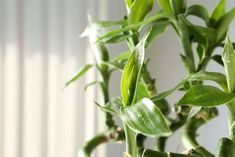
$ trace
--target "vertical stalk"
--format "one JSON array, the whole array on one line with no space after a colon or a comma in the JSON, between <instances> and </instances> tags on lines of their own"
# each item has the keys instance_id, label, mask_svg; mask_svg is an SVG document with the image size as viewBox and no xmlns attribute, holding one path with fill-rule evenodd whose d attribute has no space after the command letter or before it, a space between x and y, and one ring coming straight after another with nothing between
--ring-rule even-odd
<instances>
[{"instance_id":1,"label":"vertical stalk","mask_svg":"<svg viewBox=\"0 0 235 157\"><path fill-rule=\"evenodd\" d=\"M128 126L124 124L124 128L126 140L126 150L129 156L130 155L132 157L137 157L137 152L138 152L137 148L136 137L136 133L131 130Z\"/></svg>"}]
</instances>

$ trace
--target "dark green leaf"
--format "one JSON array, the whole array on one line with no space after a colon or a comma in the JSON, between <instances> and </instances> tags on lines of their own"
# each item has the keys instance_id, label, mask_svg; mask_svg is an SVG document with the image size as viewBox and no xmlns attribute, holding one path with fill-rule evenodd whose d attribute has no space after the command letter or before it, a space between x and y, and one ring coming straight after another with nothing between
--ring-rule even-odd
<instances>
[{"instance_id":1,"label":"dark green leaf","mask_svg":"<svg viewBox=\"0 0 235 157\"><path fill-rule=\"evenodd\" d=\"M138 133L145 134L143 135L155 137L164 136L168 136L172 133L171 132L167 124L167 122L164 116L161 112L160 110L150 99L144 98L139 102L131 106L127 107L123 107L121 110L121 117L124 123L130 127L133 130Z\"/></svg>"},{"instance_id":2,"label":"dark green leaf","mask_svg":"<svg viewBox=\"0 0 235 157\"><path fill-rule=\"evenodd\" d=\"M94 65L90 64L88 64L86 65L79 70L78 71L67 83L66 81L66 86L67 86L76 81L81 77L90 69L92 69L90 68Z\"/></svg>"},{"instance_id":3,"label":"dark green leaf","mask_svg":"<svg viewBox=\"0 0 235 157\"><path fill-rule=\"evenodd\" d=\"M136 91L137 86L141 70L144 60L145 50L145 46L147 38L148 38L149 32L148 32L139 43L134 50L128 59L123 71L121 81L121 95L125 106L129 106L130 105L135 101Z\"/></svg>"},{"instance_id":4,"label":"dark green leaf","mask_svg":"<svg viewBox=\"0 0 235 157\"><path fill-rule=\"evenodd\" d=\"M151 11L154 3L154 0L135 0L135 1L130 9L130 12L128 18L128 23L130 24L134 24L138 23L144 19L147 14Z\"/></svg>"},{"instance_id":5,"label":"dark green leaf","mask_svg":"<svg viewBox=\"0 0 235 157\"><path fill-rule=\"evenodd\" d=\"M235 16L235 7L233 7L230 11L220 18L216 24L217 27L216 28L218 33L217 34L217 41L219 41L223 40L223 38L227 32L231 23L233 20Z\"/></svg>"},{"instance_id":6,"label":"dark green leaf","mask_svg":"<svg viewBox=\"0 0 235 157\"><path fill-rule=\"evenodd\" d=\"M222 56L220 55L215 55L211 57L213 60L222 66L224 66L224 64L222 60Z\"/></svg>"},{"instance_id":7,"label":"dark green leaf","mask_svg":"<svg viewBox=\"0 0 235 157\"><path fill-rule=\"evenodd\" d=\"M235 145L232 140L231 140L227 138L224 138L220 139L220 140L216 150L216 157L234 157L235 155Z\"/></svg>"},{"instance_id":8,"label":"dark green leaf","mask_svg":"<svg viewBox=\"0 0 235 157\"><path fill-rule=\"evenodd\" d=\"M197 16L198 17L204 20L206 24L208 23L209 19L209 15L207 10L204 6L196 4L197 5L193 5L187 8L186 12L186 16L191 15Z\"/></svg>"},{"instance_id":9,"label":"dark green leaf","mask_svg":"<svg viewBox=\"0 0 235 157\"><path fill-rule=\"evenodd\" d=\"M187 1L185 0L170 0L171 5L174 10L175 15L179 15L180 13L184 13L186 8Z\"/></svg>"},{"instance_id":10,"label":"dark green leaf","mask_svg":"<svg viewBox=\"0 0 235 157\"><path fill-rule=\"evenodd\" d=\"M234 99L235 95L235 94L227 93L226 93L215 87L206 85L196 85L192 87L191 87L179 101L177 104L178 106L183 105L195 106L210 107L216 106L227 103L233 99Z\"/></svg>"},{"instance_id":11,"label":"dark green leaf","mask_svg":"<svg viewBox=\"0 0 235 157\"><path fill-rule=\"evenodd\" d=\"M225 45L223 52L222 59L224 63L224 66L227 79L228 86L229 92L235 92L235 54L232 43L229 38L230 37L227 37Z\"/></svg>"},{"instance_id":12,"label":"dark green leaf","mask_svg":"<svg viewBox=\"0 0 235 157\"><path fill-rule=\"evenodd\" d=\"M156 38L165 31L168 25L169 25L169 21L164 21L162 22L157 22L154 24L153 25L149 36L147 40L146 47L150 47L149 46L155 38Z\"/></svg>"}]
</instances>

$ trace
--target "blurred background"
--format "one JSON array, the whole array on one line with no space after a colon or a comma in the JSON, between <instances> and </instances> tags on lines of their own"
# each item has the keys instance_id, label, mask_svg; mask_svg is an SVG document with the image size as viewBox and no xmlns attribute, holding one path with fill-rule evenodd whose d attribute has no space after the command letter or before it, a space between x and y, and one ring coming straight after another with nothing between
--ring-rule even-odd
<instances>
[{"instance_id":1,"label":"blurred background","mask_svg":"<svg viewBox=\"0 0 235 157\"><path fill-rule=\"evenodd\" d=\"M125 11L124 0L5 0L0 0L0 157L76 157L79 147L96 133L104 129L104 125L102 113L95 106L92 101L100 98L98 91L95 87L89 88L87 92L84 91L84 85L89 82L97 78L96 72L92 71L76 83L64 89L65 82L84 64L94 62L91 49L87 39L80 39L79 36L87 25L87 15L90 14L93 20L119 20L124 15ZM177 38L173 30L169 28L166 33L157 39L155 43L148 51L147 57L151 59L149 68L156 79L159 92L164 91L168 89L181 80L186 74L184 70L178 54L182 51ZM211 121L199 130L199 142L214 153L219 137L227 136L227 129L226 108L219 106L220 116ZM110 145L100 147L98 151L94 154L97 157L120 157L122 153L125 149L124 145L108 144ZM167 150L176 152L184 150L180 140L181 130L171 138L167 145ZM116 72L112 77L111 82L111 95L116 96L120 95L119 89L120 73ZM211 11L219 0L188 0L188 4L198 3L203 4ZM111 55L117 54L126 49L125 45L110 45ZM210 63L208 70L213 71L219 71L223 72L223 68L214 63ZM235 23L233 22L230 31L231 40L235 41ZM172 105L181 93L176 93L168 98ZM228 9L235 5L235 0L228 0ZM149 139L146 144L148 148L154 141ZM196 23L203 22L196 18L192 20ZM222 49L218 49L216 53L221 53Z\"/></svg>"}]
</instances>

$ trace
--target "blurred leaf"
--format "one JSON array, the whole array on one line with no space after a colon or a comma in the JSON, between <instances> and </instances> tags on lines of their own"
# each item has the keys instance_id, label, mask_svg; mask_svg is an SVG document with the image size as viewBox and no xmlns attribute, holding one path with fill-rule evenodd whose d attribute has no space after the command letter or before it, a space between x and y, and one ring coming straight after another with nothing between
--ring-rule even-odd
<instances>
[{"instance_id":1,"label":"blurred leaf","mask_svg":"<svg viewBox=\"0 0 235 157\"><path fill-rule=\"evenodd\" d=\"M143 21L136 24L133 24L123 28L114 30L107 33L99 38L98 38L96 42L104 40L105 38L109 38L113 36L115 36L121 33L126 32L130 30L136 29L142 26L145 26L153 22L155 22L160 19L165 19L170 18L172 17L168 14L163 12L164 13L160 12L159 12L145 20L143 20Z\"/></svg>"},{"instance_id":2,"label":"blurred leaf","mask_svg":"<svg viewBox=\"0 0 235 157\"><path fill-rule=\"evenodd\" d=\"M151 43L152 43L154 39L158 37L158 36L164 32L169 24L169 21L163 21L161 22L157 22L153 24L150 34L147 40L146 47L149 47Z\"/></svg>"},{"instance_id":3,"label":"blurred leaf","mask_svg":"<svg viewBox=\"0 0 235 157\"><path fill-rule=\"evenodd\" d=\"M232 140L231 140L227 138L221 138L219 141L216 151L216 157L231 157L235 156L235 145Z\"/></svg>"},{"instance_id":4,"label":"blurred leaf","mask_svg":"<svg viewBox=\"0 0 235 157\"><path fill-rule=\"evenodd\" d=\"M193 106L190 111L188 115L187 120L189 120L197 114L201 109L201 107L195 106Z\"/></svg>"},{"instance_id":5,"label":"blurred leaf","mask_svg":"<svg viewBox=\"0 0 235 157\"><path fill-rule=\"evenodd\" d=\"M173 11L171 7L170 0L158 0L158 3L161 8L166 12L172 14L173 14Z\"/></svg>"},{"instance_id":6,"label":"blurred leaf","mask_svg":"<svg viewBox=\"0 0 235 157\"><path fill-rule=\"evenodd\" d=\"M195 155L194 151L190 152L190 154L181 154L166 152L161 152L153 150L147 149L146 148L143 152L142 156L140 157L203 157L202 155L196 154Z\"/></svg>"},{"instance_id":7,"label":"blurred leaf","mask_svg":"<svg viewBox=\"0 0 235 157\"><path fill-rule=\"evenodd\" d=\"M164 136L168 136L172 133L171 132L167 124L167 122L164 116L161 112L160 109L149 99L145 98L135 104L127 107L123 107L121 110L121 117L124 123L134 131L137 133L139 133L143 134L147 136L157 137Z\"/></svg>"},{"instance_id":8,"label":"blurred leaf","mask_svg":"<svg viewBox=\"0 0 235 157\"><path fill-rule=\"evenodd\" d=\"M208 23L209 19L209 15L207 10L204 6L196 4L194 5L193 5L187 8L186 13L185 12L186 16L191 15L197 16L198 17L204 20L206 24Z\"/></svg>"},{"instance_id":9,"label":"blurred leaf","mask_svg":"<svg viewBox=\"0 0 235 157\"><path fill-rule=\"evenodd\" d=\"M91 82L85 85L84 90L87 90L90 86L98 84L101 84L103 82L99 81L95 81Z\"/></svg>"},{"instance_id":10,"label":"blurred leaf","mask_svg":"<svg viewBox=\"0 0 235 157\"><path fill-rule=\"evenodd\" d=\"M125 106L129 106L130 105L135 101L136 95L136 91L139 78L142 66L144 61L145 49L146 40L147 40L149 33L149 31L148 31L141 41L140 41L131 54L125 66L122 74L121 83L121 95Z\"/></svg>"},{"instance_id":11,"label":"blurred leaf","mask_svg":"<svg viewBox=\"0 0 235 157\"><path fill-rule=\"evenodd\" d=\"M66 81L66 86L67 86L76 81L80 79L79 78L83 76L89 69L92 69L90 68L94 65L90 64L88 64L86 65L79 70L78 71L67 83Z\"/></svg>"},{"instance_id":12,"label":"blurred leaf","mask_svg":"<svg viewBox=\"0 0 235 157\"><path fill-rule=\"evenodd\" d=\"M230 93L226 93L215 87L206 85L196 85L192 87L191 87L179 101L177 104L177 106L185 105L194 106L211 107L216 106L227 103L233 99L234 99L235 95L235 94Z\"/></svg>"},{"instance_id":13,"label":"blurred leaf","mask_svg":"<svg viewBox=\"0 0 235 157\"><path fill-rule=\"evenodd\" d=\"M110 113L110 114L114 115L118 115L118 113L110 107L108 105L104 106L103 106L96 102L94 102L96 105L97 106L104 112Z\"/></svg>"},{"instance_id":14,"label":"blurred leaf","mask_svg":"<svg viewBox=\"0 0 235 157\"><path fill-rule=\"evenodd\" d=\"M229 92L235 92L235 54L234 49L232 43L229 38L230 37L227 37L225 45L223 52L222 59L224 63L224 66L227 79L228 86Z\"/></svg>"},{"instance_id":15,"label":"blurred leaf","mask_svg":"<svg viewBox=\"0 0 235 157\"><path fill-rule=\"evenodd\" d=\"M180 13L184 13L186 9L187 3L187 1L185 0L170 0L171 5L174 11L175 15L179 15Z\"/></svg>"},{"instance_id":16,"label":"blurred leaf","mask_svg":"<svg viewBox=\"0 0 235 157\"><path fill-rule=\"evenodd\" d=\"M125 0L125 2L128 8L130 9L132 5L135 0Z\"/></svg>"},{"instance_id":17,"label":"blurred leaf","mask_svg":"<svg viewBox=\"0 0 235 157\"><path fill-rule=\"evenodd\" d=\"M210 21L211 19L212 23L214 21L216 21L224 15L226 11L226 4L227 0L220 0L220 1L215 8L212 13Z\"/></svg>"},{"instance_id":18,"label":"blurred leaf","mask_svg":"<svg viewBox=\"0 0 235 157\"><path fill-rule=\"evenodd\" d=\"M119 43L126 40L134 35L132 34L119 34L114 36L113 36L109 38L107 38L103 40L102 39L102 43L106 44L110 43L108 44L113 43L111 44Z\"/></svg>"},{"instance_id":19,"label":"blurred leaf","mask_svg":"<svg viewBox=\"0 0 235 157\"><path fill-rule=\"evenodd\" d=\"M134 24L138 23L143 20L148 13L152 10L154 2L154 0L135 0L135 1L132 6L131 5L130 12L128 18L128 23L130 24Z\"/></svg>"},{"instance_id":20,"label":"blurred leaf","mask_svg":"<svg viewBox=\"0 0 235 157\"><path fill-rule=\"evenodd\" d=\"M228 32L229 27L233 20L235 16L235 7L233 7L233 8L218 20L216 24L216 28L218 33L217 36L217 41L219 41L223 40L223 37L226 36L227 30Z\"/></svg>"},{"instance_id":21,"label":"blurred leaf","mask_svg":"<svg viewBox=\"0 0 235 157\"><path fill-rule=\"evenodd\" d=\"M130 56L131 53L128 51L126 51L117 55L112 59L111 58L111 62L119 62L125 60L127 60Z\"/></svg>"}]
</instances>

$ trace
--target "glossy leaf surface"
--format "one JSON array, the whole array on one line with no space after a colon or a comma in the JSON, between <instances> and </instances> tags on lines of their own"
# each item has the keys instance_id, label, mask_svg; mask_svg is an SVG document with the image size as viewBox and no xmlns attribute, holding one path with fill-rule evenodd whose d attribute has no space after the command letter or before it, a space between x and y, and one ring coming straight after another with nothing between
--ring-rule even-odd
<instances>
[{"instance_id":1,"label":"glossy leaf surface","mask_svg":"<svg viewBox=\"0 0 235 157\"><path fill-rule=\"evenodd\" d=\"M223 52L222 59L224 63L224 66L227 79L228 87L230 92L235 92L235 53L232 43L229 38L228 36L226 42Z\"/></svg>"},{"instance_id":2,"label":"glossy leaf surface","mask_svg":"<svg viewBox=\"0 0 235 157\"><path fill-rule=\"evenodd\" d=\"M196 85L192 87L191 87L179 101L177 104L178 106L183 105L195 106L210 107L216 106L227 103L234 99L235 95L235 94L227 93L226 93L215 87L207 85Z\"/></svg>"},{"instance_id":3,"label":"glossy leaf surface","mask_svg":"<svg viewBox=\"0 0 235 157\"><path fill-rule=\"evenodd\" d=\"M164 136L168 136L172 133L171 132L167 124L167 122L164 116L161 112L160 109L149 99L145 98L133 105L128 107L123 107L121 110L121 117L124 123L130 127L133 130L138 133L145 134L143 135L155 137Z\"/></svg>"},{"instance_id":4,"label":"glossy leaf surface","mask_svg":"<svg viewBox=\"0 0 235 157\"><path fill-rule=\"evenodd\" d=\"M136 94L136 90L140 74L142 66L144 61L145 49L145 44L149 33L147 33L139 43L134 50L128 59L123 71L121 81L121 94L124 105L127 106L131 105L134 102Z\"/></svg>"}]
</instances>

